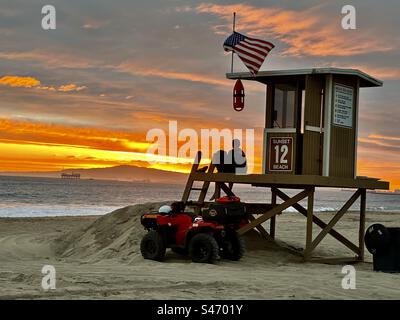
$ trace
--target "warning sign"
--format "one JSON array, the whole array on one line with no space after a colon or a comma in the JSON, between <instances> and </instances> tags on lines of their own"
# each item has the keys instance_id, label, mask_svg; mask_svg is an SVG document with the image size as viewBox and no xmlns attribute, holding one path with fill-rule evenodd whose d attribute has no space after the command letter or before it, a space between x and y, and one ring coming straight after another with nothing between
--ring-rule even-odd
<instances>
[{"instance_id":1,"label":"warning sign","mask_svg":"<svg viewBox=\"0 0 400 320\"><path fill-rule=\"evenodd\" d=\"M269 171L279 171L288 172L292 171L293 153L293 137L271 137L269 145Z\"/></svg>"},{"instance_id":2,"label":"warning sign","mask_svg":"<svg viewBox=\"0 0 400 320\"><path fill-rule=\"evenodd\" d=\"M335 84L334 89L334 107L333 124L346 127L353 128L353 88L341 85Z\"/></svg>"}]
</instances>

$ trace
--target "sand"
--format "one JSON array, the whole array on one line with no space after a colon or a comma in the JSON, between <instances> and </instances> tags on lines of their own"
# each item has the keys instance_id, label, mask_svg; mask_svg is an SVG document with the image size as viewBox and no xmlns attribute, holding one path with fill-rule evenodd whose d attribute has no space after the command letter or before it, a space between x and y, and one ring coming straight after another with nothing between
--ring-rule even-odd
<instances>
[{"instance_id":1,"label":"sand","mask_svg":"<svg viewBox=\"0 0 400 320\"><path fill-rule=\"evenodd\" d=\"M288 248L301 250L304 242L305 220L300 214L289 213L280 215L277 220L277 236L279 245L262 240L253 232L246 237L247 249L245 257L239 262L221 260L213 264L194 264L187 258L168 253L164 263L145 260L140 256L139 243L145 231L140 224L140 214L156 207L160 204L145 204L127 207L100 217L0 218L0 299L234 299L400 299L400 274L388 274L372 271L372 257L367 253L366 262L356 264L356 290L344 290L341 285L343 264L304 263L299 256L292 253ZM324 256L352 256L347 248L331 238L326 238L314 254ZM348 213L336 228L355 242L357 238L357 216L353 213ZM367 218L367 225L377 222L390 226L400 226L400 214L369 212ZM41 270L44 265L53 265L56 270L56 289L46 291L41 288L42 275ZM318 216L325 221L329 220L332 215L324 213Z\"/></svg>"}]
</instances>

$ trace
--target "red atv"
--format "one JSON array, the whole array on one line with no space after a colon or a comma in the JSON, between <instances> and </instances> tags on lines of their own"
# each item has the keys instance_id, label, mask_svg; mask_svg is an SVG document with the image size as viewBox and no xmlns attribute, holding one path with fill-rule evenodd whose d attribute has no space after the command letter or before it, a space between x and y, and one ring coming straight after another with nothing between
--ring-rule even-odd
<instances>
[{"instance_id":1,"label":"red atv","mask_svg":"<svg viewBox=\"0 0 400 320\"><path fill-rule=\"evenodd\" d=\"M171 206L171 210L161 210L168 206L163 206L159 212L145 213L141 218L141 223L149 231L142 239L140 247L142 255L145 259L148 259L160 261L164 258L167 248L171 248L173 252L190 256L193 262L206 263L211 263L220 257L232 260L240 260L244 253L244 243L243 238L238 235L236 231L241 225L247 223L245 205L239 201L232 202L220 200L220 202L212 203L209 208L203 211L201 216L197 216L190 213L185 213L181 203L175 203Z\"/></svg>"}]
</instances>

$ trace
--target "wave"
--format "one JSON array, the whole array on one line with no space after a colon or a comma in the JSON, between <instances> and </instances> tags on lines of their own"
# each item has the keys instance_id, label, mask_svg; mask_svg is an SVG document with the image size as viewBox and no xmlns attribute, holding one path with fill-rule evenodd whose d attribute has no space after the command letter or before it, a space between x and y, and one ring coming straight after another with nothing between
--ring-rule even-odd
<instances>
[{"instance_id":1,"label":"wave","mask_svg":"<svg viewBox=\"0 0 400 320\"><path fill-rule=\"evenodd\" d=\"M121 207L103 206L91 206L61 205L55 205L51 206L47 205L18 204L17 204L12 204L6 205L4 204L0 205L0 217L14 218L31 217L45 217L68 216L79 216L102 215L106 214L120 208Z\"/></svg>"}]
</instances>

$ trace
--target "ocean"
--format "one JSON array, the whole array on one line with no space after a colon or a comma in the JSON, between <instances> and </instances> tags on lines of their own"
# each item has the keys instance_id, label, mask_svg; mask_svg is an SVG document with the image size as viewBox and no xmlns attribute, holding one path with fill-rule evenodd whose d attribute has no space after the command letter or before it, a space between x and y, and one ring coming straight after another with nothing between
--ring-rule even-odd
<instances>
[{"instance_id":1,"label":"ocean","mask_svg":"<svg viewBox=\"0 0 400 320\"><path fill-rule=\"evenodd\" d=\"M176 200L180 199L184 189L184 185L178 184L163 184L100 180L65 180L53 178L20 177L0 176L0 217L33 217L58 216L102 215L125 206L149 202L158 202ZM337 189L316 189L314 209L321 212L337 210L353 193ZM373 211L400 212L400 195L387 195L367 193L367 209ZM233 189L243 201L254 202L270 201L270 193L268 189L237 185ZM356 210L359 206L358 200L351 209ZM290 190L286 193L293 195L295 191ZM211 196L213 186L208 197ZM288 211L295 211L291 207Z\"/></svg>"}]
</instances>

